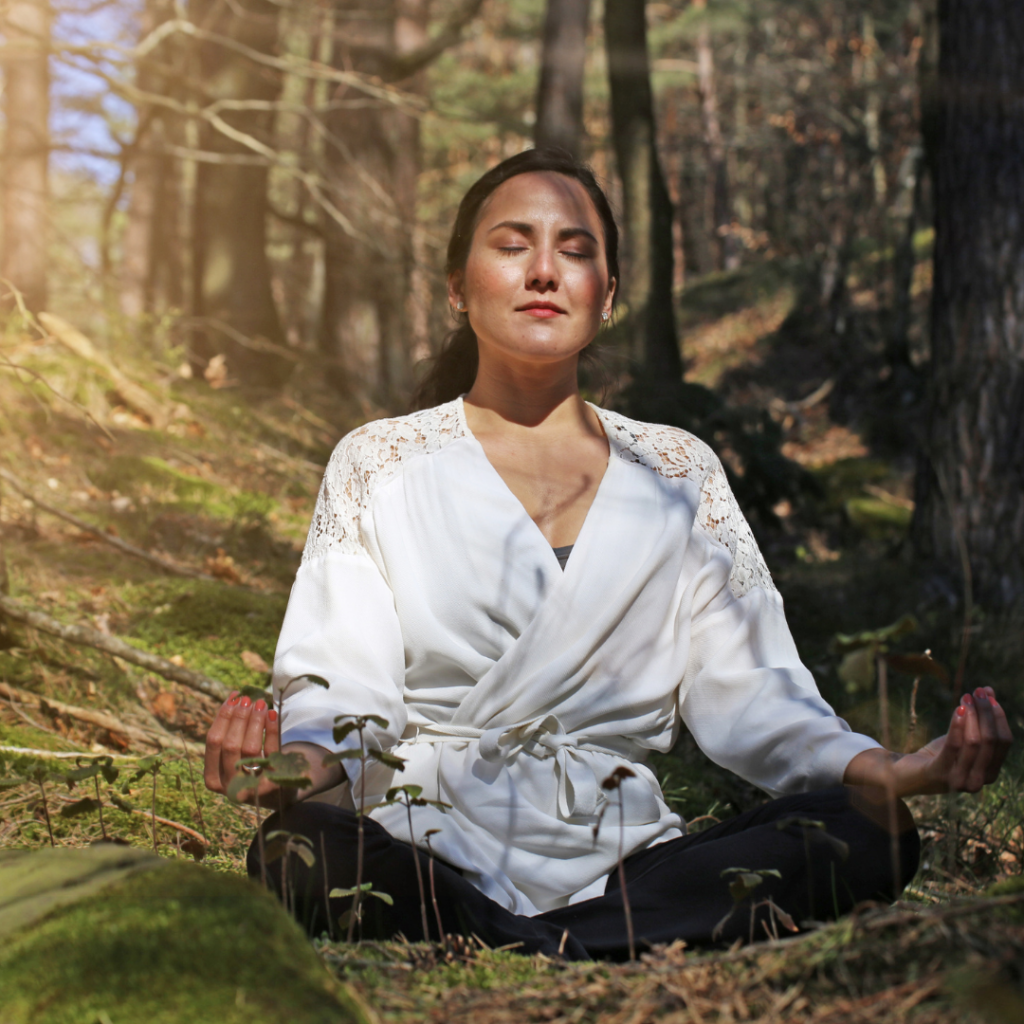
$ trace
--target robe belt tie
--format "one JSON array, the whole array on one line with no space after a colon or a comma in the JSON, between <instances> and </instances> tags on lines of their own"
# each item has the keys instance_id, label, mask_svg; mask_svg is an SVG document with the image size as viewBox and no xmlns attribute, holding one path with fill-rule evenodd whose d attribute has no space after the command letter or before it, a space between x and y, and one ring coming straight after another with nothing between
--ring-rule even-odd
<instances>
[{"instance_id":1,"label":"robe belt tie","mask_svg":"<svg viewBox=\"0 0 1024 1024\"><path fill-rule=\"evenodd\" d=\"M560 813L566 818L594 816L605 798L589 760L579 755L584 751L616 756L629 761L641 760L641 748L629 739L617 737L590 737L581 733L567 733L556 715L547 715L518 725L493 727L488 729L445 723L417 727L416 735L400 742L415 744L478 741L481 758L490 762L511 760L521 753L540 759L555 758L558 772L558 802Z\"/></svg>"}]
</instances>

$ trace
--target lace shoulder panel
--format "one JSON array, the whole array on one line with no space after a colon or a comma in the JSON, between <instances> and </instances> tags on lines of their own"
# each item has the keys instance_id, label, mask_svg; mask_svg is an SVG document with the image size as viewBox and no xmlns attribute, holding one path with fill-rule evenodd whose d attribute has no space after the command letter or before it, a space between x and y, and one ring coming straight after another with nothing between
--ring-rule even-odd
<instances>
[{"instance_id":1,"label":"lace shoulder panel","mask_svg":"<svg viewBox=\"0 0 1024 1024\"><path fill-rule=\"evenodd\" d=\"M303 563L335 551L348 554L364 551L360 533L360 520L377 490L398 473L410 458L435 452L464 434L456 402L448 403L405 416L372 421L349 433L336 445L325 471L302 558Z\"/></svg>"},{"instance_id":2,"label":"lace shoulder panel","mask_svg":"<svg viewBox=\"0 0 1024 1024\"><path fill-rule=\"evenodd\" d=\"M728 550L734 560L729 580L730 590L737 599L757 586L772 592L776 589L750 527L734 496L720 461L708 445L681 428L644 423L602 409L601 417L620 458L646 467L668 479L689 478L700 484L700 499L695 524Z\"/></svg>"}]
</instances>

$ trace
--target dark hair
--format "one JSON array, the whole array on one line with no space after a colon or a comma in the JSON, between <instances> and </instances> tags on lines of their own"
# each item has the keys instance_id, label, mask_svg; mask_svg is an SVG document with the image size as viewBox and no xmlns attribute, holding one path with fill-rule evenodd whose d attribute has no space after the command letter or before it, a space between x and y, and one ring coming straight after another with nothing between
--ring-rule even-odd
<instances>
[{"instance_id":1,"label":"dark hair","mask_svg":"<svg viewBox=\"0 0 1024 1024\"><path fill-rule=\"evenodd\" d=\"M534 172L554 172L578 181L588 193L603 225L607 269L610 278L619 279L618 252L619 232L608 200L590 167L559 148L531 149L506 159L484 174L467 192L460 204L447 249L446 273L450 274L465 267L481 210L485 202L502 183L519 174ZM458 326L449 334L428 371L415 390L411 404L413 409L427 408L453 399L470 390L476 377L478 362L477 340L466 313L456 313Z\"/></svg>"}]
</instances>

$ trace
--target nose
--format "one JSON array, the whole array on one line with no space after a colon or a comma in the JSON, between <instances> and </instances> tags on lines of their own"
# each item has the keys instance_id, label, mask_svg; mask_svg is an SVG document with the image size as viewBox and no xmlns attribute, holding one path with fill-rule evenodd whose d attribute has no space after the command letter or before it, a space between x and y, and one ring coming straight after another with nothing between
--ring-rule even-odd
<instances>
[{"instance_id":1,"label":"nose","mask_svg":"<svg viewBox=\"0 0 1024 1024\"><path fill-rule=\"evenodd\" d=\"M534 248L532 258L527 268L527 275L526 286L527 290L543 293L557 290L560 282L559 270L555 252L551 247L541 244Z\"/></svg>"}]
</instances>

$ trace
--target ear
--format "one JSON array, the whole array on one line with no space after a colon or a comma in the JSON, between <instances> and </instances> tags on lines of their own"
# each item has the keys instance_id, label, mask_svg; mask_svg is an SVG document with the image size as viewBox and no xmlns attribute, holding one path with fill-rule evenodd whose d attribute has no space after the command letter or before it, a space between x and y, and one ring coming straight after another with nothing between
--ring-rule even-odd
<instances>
[{"instance_id":1,"label":"ear","mask_svg":"<svg viewBox=\"0 0 1024 1024\"><path fill-rule=\"evenodd\" d=\"M613 302L617 289L617 280L613 277L609 281L605 302L602 308L609 313L611 313Z\"/></svg>"},{"instance_id":2,"label":"ear","mask_svg":"<svg viewBox=\"0 0 1024 1024\"><path fill-rule=\"evenodd\" d=\"M449 304L454 311L460 301L465 302L465 297L463 291L463 274L462 270L457 270L449 274L447 280L447 292Z\"/></svg>"}]
</instances>

